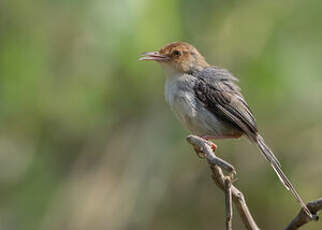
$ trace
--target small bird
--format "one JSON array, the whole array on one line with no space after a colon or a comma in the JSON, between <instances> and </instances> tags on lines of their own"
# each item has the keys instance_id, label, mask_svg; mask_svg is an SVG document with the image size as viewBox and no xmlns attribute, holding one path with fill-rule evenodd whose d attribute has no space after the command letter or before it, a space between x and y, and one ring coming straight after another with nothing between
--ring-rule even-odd
<instances>
[{"instance_id":1,"label":"small bird","mask_svg":"<svg viewBox=\"0 0 322 230\"><path fill-rule=\"evenodd\" d=\"M290 191L308 215L312 217L311 213L289 180L281 169L279 162L271 150L265 143L263 138L259 133L253 114L236 83L238 79L225 69L209 65L205 59L198 51L195 47L185 42L174 42L166 45L158 51L143 53L139 60L149 60L159 62L164 69L167 78L165 85L165 99L178 118L189 131L207 140L214 140L232 138L238 138L245 134L251 142L256 144L265 158L270 164L278 176L283 185ZM216 145L212 144L213 151L216 149Z\"/></svg>"}]
</instances>

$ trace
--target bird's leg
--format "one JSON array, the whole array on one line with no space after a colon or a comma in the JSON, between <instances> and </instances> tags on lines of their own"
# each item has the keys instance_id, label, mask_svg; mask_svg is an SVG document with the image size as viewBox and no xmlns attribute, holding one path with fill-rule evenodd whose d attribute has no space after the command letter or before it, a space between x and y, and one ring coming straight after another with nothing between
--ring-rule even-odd
<instances>
[{"instance_id":1,"label":"bird's leg","mask_svg":"<svg viewBox=\"0 0 322 230\"><path fill-rule=\"evenodd\" d=\"M237 138L241 137L241 134L234 134L232 135L228 135L214 136L210 136L208 135L202 136L203 139L208 140L215 140L230 139Z\"/></svg>"},{"instance_id":2,"label":"bird's leg","mask_svg":"<svg viewBox=\"0 0 322 230\"><path fill-rule=\"evenodd\" d=\"M216 150L217 146L217 145L210 141L208 140L216 140L225 139L238 138L242 135L240 134L234 134L232 135L228 135L216 136L212 136L206 135L201 137L206 140L210 145L214 152Z\"/></svg>"},{"instance_id":3,"label":"bird's leg","mask_svg":"<svg viewBox=\"0 0 322 230\"><path fill-rule=\"evenodd\" d=\"M242 135L240 134L235 134L233 135L214 136L212 136L206 135L201 137L206 140L209 144L213 150L214 151L216 150L217 146L217 145L210 141L208 140L218 140L225 139L238 138Z\"/></svg>"}]
</instances>

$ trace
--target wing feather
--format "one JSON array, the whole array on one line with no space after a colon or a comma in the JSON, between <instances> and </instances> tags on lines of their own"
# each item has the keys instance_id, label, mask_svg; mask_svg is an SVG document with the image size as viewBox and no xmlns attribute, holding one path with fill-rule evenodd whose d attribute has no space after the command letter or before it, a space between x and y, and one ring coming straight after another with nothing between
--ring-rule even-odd
<instances>
[{"instance_id":1,"label":"wing feather","mask_svg":"<svg viewBox=\"0 0 322 230\"><path fill-rule=\"evenodd\" d=\"M215 116L219 117L225 121L228 122L235 127L243 131L247 136L253 140L255 140L258 132L255 119L250 109L242 95L238 86L234 83L238 79L235 77L226 70L214 67L210 67L196 74L197 82L194 88L196 96L202 101L207 109L212 112Z\"/></svg>"}]
</instances>

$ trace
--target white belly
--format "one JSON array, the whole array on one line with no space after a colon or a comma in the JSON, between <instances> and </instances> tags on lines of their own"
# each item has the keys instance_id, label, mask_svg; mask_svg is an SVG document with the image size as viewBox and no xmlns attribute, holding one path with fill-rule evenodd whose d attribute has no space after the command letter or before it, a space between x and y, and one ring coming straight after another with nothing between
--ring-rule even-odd
<instances>
[{"instance_id":1,"label":"white belly","mask_svg":"<svg viewBox=\"0 0 322 230\"><path fill-rule=\"evenodd\" d=\"M166 100L178 118L186 128L194 134L202 136L205 135L213 135L211 136L221 135L225 134L230 131L212 113L207 110L199 100L195 97L194 92L192 88L194 83L193 77L189 75L182 75L168 78L165 86L165 96Z\"/></svg>"}]
</instances>

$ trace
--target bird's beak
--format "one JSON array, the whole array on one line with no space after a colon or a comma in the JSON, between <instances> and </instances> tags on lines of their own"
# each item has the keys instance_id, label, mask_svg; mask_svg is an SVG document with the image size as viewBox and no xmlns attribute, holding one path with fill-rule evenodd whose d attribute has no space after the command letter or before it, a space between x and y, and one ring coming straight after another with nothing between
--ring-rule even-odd
<instances>
[{"instance_id":1,"label":"bird's beak","mask_svg":"<svg viewBox=\"0 0 322 230\"><path fill-rule=\"evenodd\" d=\"M163 62L169 61L169 58L166 56L162 55L157 51L153 52L146 52L141 54L142 57L139 59L140 61L145 60L149 60Z\"/></svg>"}]
</instances>

